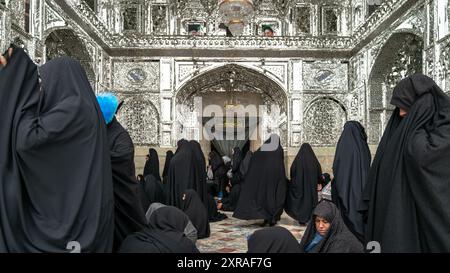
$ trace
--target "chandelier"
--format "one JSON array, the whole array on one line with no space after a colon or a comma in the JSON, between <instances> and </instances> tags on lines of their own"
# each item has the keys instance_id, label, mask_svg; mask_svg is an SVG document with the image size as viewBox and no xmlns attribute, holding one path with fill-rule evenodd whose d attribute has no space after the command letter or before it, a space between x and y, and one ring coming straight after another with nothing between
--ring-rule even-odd
<instances>
[{"instance_id":1,"label":"chandelier","mask_svg":"<svg viewBox=\"0 0 450 273\"><path fill-rule=\"evenodd\" d=\"M249 20L253 15L254 10L253 1L251 0L219 0L219 11L221 15L223 23L226 25L233 36L237 36L242 35L245 25L247 25Z\"/></svg>"},{"instance_id":2,"label":"chandelier","mask_svg":"<svg viewBox=\"0 0 450 273\"><path fill-rule=\"evenodd\" d=\"M231 111L232 112L235 108L239 106L239 102L237 98L236 97L236 89L237 85L236 80L236 75L237 77L236 71L232 70L231 70L227 72L229 78L227 82L226 80L225 86L228 96L224 103L224 108L227 112Z\"/></svg>"}]
</instances>

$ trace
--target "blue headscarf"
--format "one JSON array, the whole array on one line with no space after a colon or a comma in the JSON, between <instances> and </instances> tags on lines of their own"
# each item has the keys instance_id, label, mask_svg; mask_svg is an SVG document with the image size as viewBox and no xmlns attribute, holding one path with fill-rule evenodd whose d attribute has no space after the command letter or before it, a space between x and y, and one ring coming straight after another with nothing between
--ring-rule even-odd
<instances>
[{"instance_id":1,"label":"blue headscarf","mask_svg":"<svg viewBox=\"0 0 450 273\"><path fill-rule=\"evenodd\" d=\"M117 110L119 104L119 100L118 99L113 93L109 92L105 92L97 95L97 100L102 111L106 124L109 124L113 119Z\"/></svg>"}]
</instances>

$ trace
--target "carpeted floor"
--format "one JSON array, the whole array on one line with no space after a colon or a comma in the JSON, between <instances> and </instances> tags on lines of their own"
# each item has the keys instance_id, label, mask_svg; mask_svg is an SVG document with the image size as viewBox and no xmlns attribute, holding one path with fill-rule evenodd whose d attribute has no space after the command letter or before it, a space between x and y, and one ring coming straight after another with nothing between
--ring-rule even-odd
<instances>
[{"instance_id":1,"label":"carpeted floor","mask_svg":"<svg viewBox=\"0 0 450 273\"><path fill-rule=\"evenodd\" d=\"M197 245L198 249L203 253L243 253L247 252L247 237L257 230L262 228L258 226L264 221L260 220L251 220L253 221L240 220L232 217L232 212L221 212L227 214L228 218L220 222L210 223L211 235L209 238L198 240ZM277 225L284 227L291 231L294 236L300 241L301 238L307 226L301 226L286 214L284 213Z\"/></svg>"}]
</instances>

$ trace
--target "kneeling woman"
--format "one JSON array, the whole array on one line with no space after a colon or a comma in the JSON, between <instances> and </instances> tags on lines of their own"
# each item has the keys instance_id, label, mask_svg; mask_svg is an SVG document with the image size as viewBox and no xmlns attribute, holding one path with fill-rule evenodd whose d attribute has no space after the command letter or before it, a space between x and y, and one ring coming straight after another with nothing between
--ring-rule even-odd
<instances>
[{"instance_id":1,"label":"kneeling woman","mask_svg":"<svg viewBox=\"0 0 450 273\"><path fill-rule=\"evenodd\" d=\"M310 222L300 243L300 251L308 253L359 253L363 252L363 246L349 230L344 223L340 213L336 206L331 202L326 200L322 200L313 211L313 221Z\"/></svg>"},{"instance_id":2,"label":"kneeling woman","mask_svg":"<svg viewBox=\"0 0 450 273\"><path fill-rule=\"evenodd\" d=\"M184 232L189 220L189 219L182 211L177 208L168 206L159 208L152 213L149 220L148 227L127 237L122 244L120 251L122 253L200 253L193 242L187 238Z\"/></svg>"},{"instance_id":3,"label":"kneeling woman","mask_svg":"<svg viewBox=\"0 0 450 273\"><path fill-rule=\"evenodd\" d=\"M208 211L206 207L205 207L196 191L192 190L193 189L188 189L183 193L181 203L181 208L184 213L188 216L194 226L197 230L198 239L206 238L210 236L210 226L208 218Z\"/></svg>"}]
</instances>

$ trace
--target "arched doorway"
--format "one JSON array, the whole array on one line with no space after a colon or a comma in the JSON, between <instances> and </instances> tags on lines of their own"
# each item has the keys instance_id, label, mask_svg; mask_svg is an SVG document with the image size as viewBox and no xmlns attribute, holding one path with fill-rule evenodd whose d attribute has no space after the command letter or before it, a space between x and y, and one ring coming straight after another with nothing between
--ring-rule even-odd
<instances>
[{"instance_id":1,"label":"arched doorway","mask_svg":"<svg viewBox=\"0 0 450 273\"><path fill-rule=\"evenodd\" d=\"M393 89L400 80L409 75L422 72L423 66L422 67L423 60L422 56L423 50L423 39L415 34L404 32L395 33L387 40L376 59L369 78L369 124L368 133L370 144L378 144L388 120L394 108L390 103Z\"/></svg>"},{"instance_id":2,"label":"arched doorway","mask_svg":"<svg viewBox=\"0 0 450 273\"><path fill-rule=\"evenodd\" d=\"M175 102L176 106L175 121L175 138L198 139L206 155L212 148L224 155L230 155L232 146L245 147L246 144L251 150L256 150L267 137L272 133L280 135L283 146L287 147L288 140L287 119L288 100L285 91L273 80L266 75L254 69L235 64L228 64L200 74L183 85L176 94ZM216 133L214 139L205 133L209 129ZM219 135L224 135L223 139L216 138ZM197 104L200 99L201 105Z\"/></svg>"},{"instance_id":3,"label":"arched doorway","mask_svg":"<svg viewBox=\"0 0 450 273\"><path fill-rule=\"evenodd\" d=\"M88 78L92 86L95 86L96 77L93 68L93 60L81 39L75 34L73 30L67 29L59 29L51 32L47 37L45 41L46 53L46 60L48 61L54 58L62 56L68 56L75 59L79 61L85 70Z\"/></svg>"}]
</instances>

